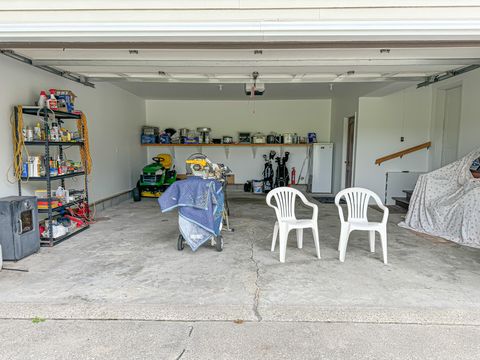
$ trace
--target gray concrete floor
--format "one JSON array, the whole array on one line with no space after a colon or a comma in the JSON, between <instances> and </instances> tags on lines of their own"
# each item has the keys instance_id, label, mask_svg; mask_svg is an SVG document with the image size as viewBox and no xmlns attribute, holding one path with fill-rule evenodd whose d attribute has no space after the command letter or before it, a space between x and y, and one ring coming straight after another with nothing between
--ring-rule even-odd
<instances>
[{"instance_id":1,"label":"gray concrete floor","mask_svg":"<svg viewBox=\"0 0 480 360\"><path fill-rule=\"evenodd\" d=\"M264 204L264 197L232 193L231 198L231 222L236 232L224 233L225 249L220 253L207 245L194 253L187 248L182 252L175 250L178 233L176 212L161 214L155 201L148 200L137 203L123 203L102 213L101 220L89 230L53 248L42 248L39 253L16 263L5 263L6 267L24 269L29 272L1 271L0 277L0 344L18 344L0 353L0 358L46 358L177 358L183 350L182 358L236 358L425 358L428 351L437 358L478 358L480 351L476 341L480 330L480 251L412 233L397 226L401 215L392 215L389 224L389 265L383 265L379 240L375 255L368 252L368 239L365 233L352 233L345 263L340 263L336 251L339 227L338 213L333 205L319 204L319 223L322 260L316 259L311 232L305 232L303 249L297 249L294 234L290 236L286 264L278 263L278 252L269 252L275 213ZM299 208L298 216L309 216L308 209ZM36 317L47 320L38 324L30 322ZM372 209L372 220L382 215ZM186 335L192 325L195 330L190 336Z\"/></svg>"}]
</instances>

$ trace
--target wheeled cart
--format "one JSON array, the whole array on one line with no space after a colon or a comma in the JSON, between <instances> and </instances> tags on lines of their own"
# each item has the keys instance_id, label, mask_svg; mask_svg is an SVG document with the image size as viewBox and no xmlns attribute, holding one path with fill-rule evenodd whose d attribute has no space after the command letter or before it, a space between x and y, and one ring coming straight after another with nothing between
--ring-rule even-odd
<instances>
[{"instance_id":1,"label":"wheeled cart","mask_svg":"<svg viewBox=\"0 0 480 360\"><path fill-rule=\"evenodd\" d=\"M226 191L227 182L225 180L222 184L222 188L224 196L224 203L222 215L222 221L220 225L220 231L224 230L232 232L235 230L229 227L229 209ZM210 244L215 247L215 249L219 252L223 251L224 243L223 237L220 233L218 236L212 236L210 240ZM177 241L177 250L181 251L184 250L186 241L181 233L179 235Z\"/></svg>"},{"instance_id":2,"label":"wheeled cart","mask_svg":"<svg viewBox=\"0 0 480 360\"><path fill-rule=\"evenodd\" d=\"M229 221L229 209L226 194L226 175L231 171L224 165L211 163L205 155L197 153L192 155L186 160L187 166L187 179L174 182L163 194L158 200L163 213L178 207L179 211L179 227L180 233L177 239L177 250L184 250L186 242L194 252L200 246L209 242L218 252L223 250L224 242L221 234L222 228L231 232Z\"/></svg>"},{"instance_id":3,"label":"wheeled cart","mask_svg":"<svg viewBox=\"0 0 480 360\"><path fill-rule=\"evenodd\" d=\"M218 236L212 236L211 241L211 245L215 247L215 249L219 252L223 251L224 243L222 234ZM181 234L180 234L177 241L177 248L180 252L184 249L185 245L185 240Z\"/></svg>"}]
</instances>

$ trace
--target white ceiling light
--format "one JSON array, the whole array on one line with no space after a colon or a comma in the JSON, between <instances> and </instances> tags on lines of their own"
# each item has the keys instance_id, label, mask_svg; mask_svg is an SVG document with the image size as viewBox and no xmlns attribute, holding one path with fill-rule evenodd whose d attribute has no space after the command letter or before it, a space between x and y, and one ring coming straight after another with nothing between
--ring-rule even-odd
<instances>
[{"instance_id":1,"label":"white ceiling light","mask_svg":"<svg viewBox=\"0 0 480 360\"><path fill-rule=\"evenodd\" d=\"M158 73L125 73L125 75L129 77L140 78L164 78L165 76Z\"/></svg>"},{"instance_id":2,"label":"white ceiling light","mask_svg":"<svg viewBox=\"0 0 480 360\"><path fill-rule=\"evenodd\" d=\"M126 74L110 73L82 73L82 75L88 78L121 78L125 77Z\"/></svg>"},{"instance_id":3,"label":"white ceiling light","mask_svg":"<svg viewBox=\"0 0 480 360\"><path fill-rule=\"evenodd\" d=\"M404 73L399 73L388 75L388 77L397 78L406 78L413 77L411 78L420 77L424 77L430 74L430 73L421 72L417 72L413 73L406 72Z\"/></svg>"},{"instance_id":4,"label":"white ceiling light","mask_svg":"<svg viewBox=\"0 0 480 360\"><path fill-rule=\"evenodd\" d=\"M216 73L215 78L220 79L238 79L245 80L250 79L250 77L249 75L241 74L217 74Z\"/></svg>"},{"instance_id":5,"label":"white ceiling light","mask_svg":"<svg viewBox=\"0 0 480 360\"><path fill-rule=\"evenodd\" d=\"M183 79L181 80L188 79L208 79L209 77L208 75L204 74L180 74L172 73L169 75L173 78L178 79Z\"/></svg>"},{"instance_id":6,"label":"white ceiling light","mask_svg":"<svg viewBox=\"0 0 480 360\"><path fill-rule=\"evenodd\" d=\"M264 81L268 81L268 79L279 79L290 80L294 78L294 75L290 74L268 74L264 75L260 75L259 78L260 79Z\"/></svg>"},{"instance_id":7,"label":"white ceiling light","mask_svg":"<svg viewBox=\"0 0 480 360\"><path fill-rule=\"evenodd\" d=\"M303 79L306 80L326 80L338 78L336 74L322 73L314 74L316 73L306 73L308 74L304 74Z\"/></svg>"}]
</instances>

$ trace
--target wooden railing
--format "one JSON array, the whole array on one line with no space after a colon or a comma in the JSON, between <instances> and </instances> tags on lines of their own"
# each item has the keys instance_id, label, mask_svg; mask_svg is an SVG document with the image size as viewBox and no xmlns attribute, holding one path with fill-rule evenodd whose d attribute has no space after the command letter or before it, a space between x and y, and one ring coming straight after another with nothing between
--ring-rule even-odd
<instances>
[{"instance_id":1,"label":"wooden railing","mask_svg":"<svg viewBox=\"0 0 480 360\"><path fill-rule=\"evenodd\" d=\"M405 155L408 154L427 148L431 147L431 142L427 142L422 144L400 151L374 160L376 165L381 165L383 162L397 158L401 158Z\"/></svg>"}]
</instances>

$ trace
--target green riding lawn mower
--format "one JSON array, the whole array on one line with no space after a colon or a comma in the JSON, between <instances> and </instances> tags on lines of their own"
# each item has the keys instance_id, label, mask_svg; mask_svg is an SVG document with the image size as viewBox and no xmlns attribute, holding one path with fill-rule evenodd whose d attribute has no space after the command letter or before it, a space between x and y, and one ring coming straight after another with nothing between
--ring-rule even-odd
<instances>
[{"instance_id":1,"label":"green riding lawn mower","mask_svg":"<svg viewBox=\"0 0 480 360\"><path fill-rule=\"evenodd\" d=\"M166 189L171 184L176 181L177 174L174 168L172 156L168 154L159 154L151 159L155 162L144 167L141 175L136 187L132 191L134 201L140 201L142 197L158 198Z\"/></svg>"}]
</instances>

